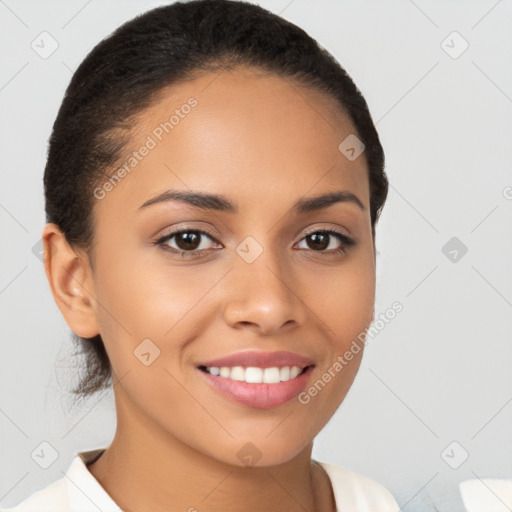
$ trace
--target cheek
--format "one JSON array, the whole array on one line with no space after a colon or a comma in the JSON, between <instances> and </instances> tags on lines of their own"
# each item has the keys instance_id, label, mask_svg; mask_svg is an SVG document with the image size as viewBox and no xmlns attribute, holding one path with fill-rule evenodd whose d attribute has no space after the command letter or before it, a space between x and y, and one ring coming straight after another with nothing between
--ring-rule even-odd
<instances>
[{"instance_id":1,"label":"cheek","mask_svg":"<svg viewBox=\"0 0 512 512\"><path fill-rule=\"evenodd\" d=\"M345 351L347 346L355 339L363 333L372 321L375 296L375 267L372 253L368 251L361 251L345 264L333 269L331 273L323 273L320 278L315 280L315 292L309 300L314 306L314 310L323 321L326 335L331 340L331 346L339 353Z\"/></svg>"},{"instance_id":2,"label":"cheek","mask_svg":"<svg viewBox=\"0 0 512 512\"><path fill-rule=\"evenodd\" d=\"M351 271L342 277L336 285L334 278L331 281L329 295L320 302L323 306L319 313L325 319L333 346L342 351L345 345L360 335L372 321L375 293L375 286L371 270L361 270Z\"/></svg>"},{"instance_id":3,"label":"cheek","mask_svg":"<svg viewBox=\"0 0 512 512\"><path fill-rule=\"evenodd\" d=\"M98 273L98 279L102 284L98 289L100 299L109 309L99 307L101 333L115 374L120 381L116 389L116 402L120 415L136 424L136 418L148 418L158 431L176 438L214 457L219 458L219 450L235 459L236 451L232 446L233 440L220 425L224 421L215 409L209 414L209 400L196 391L193 375L187 371L187 346L202 335L204 319L211 319L211 305L203 295L213 287L218 278L216 274L189 270L183 267L171 271L170 266L145 265L132 263L125 264L118 261L116 265L111 265Z\"/></svg>"},{"instance_id":4,"label":"cheek","mask_svg":"<svg viewBox=\"0 0 512 512\"><path fill-rule=\"evenodd\" d=\"M208 283L194 282L194 271L186 271L185 267L171 269L171 265L161 265L145 258L124 258L121 254L118 258L112 255L95 272L95 287L98 304L97 314L102 332L110 338L117 339L115 334L119 333L123 337L129 336L134 342L147 338L161 339L172 331L200 299Z\"/></svg>"},{"instance_id":5,"label":"cheek","mask_svg":"<svg viewBox=\"0 0 512 512\"><path fill-rule=\"evenodd\" d=\"M103 259L95 274L98 307L97 314L101 335L115 374L119 378L129 374L134 397L155 396L162 390L178 392L180 387L170 376L174 375L182 382L183 367L187 367L189 354L188 345L201 336L212 317L214 305L208 291L213 288L218 278L217 273L196 270L192 267L171 265L163 258L159 261L148 261L147 256L143 255L136 261L119 253L117 257L112 254L110 258Z\"/></svg>"},{"instance_id":6,"label":"cheek","mask_svg":"<svg viewBox=\"0 0 512 512\"><path fill-rule=\"evenodd\" d=\"M367 329L372 322L375 294L375 271L373 254L370 250L360 252L358 256L326 273L322 273L304 287L309 289L306 302L316 314L325 337L328 341L323 359L310 386L299 398L299 403L313 417L317 418L316 426L323 426L332 416L346 396L358 372L364 351L364 337Z\"/></svg>"},{"instance_id":7,"label":"cheek","mask_svg":"<svg viewBox=\"0 0 512 512\"><path fill-rule=\"evenodd\" d=\"M183 436L190 427L187 422L176 418L199 417L205 413L186 391L189 387L182 370L184 350L190 341L200 335L199 315L206 313L200 297L214 284L206 276L206 283L199 280L198 274L188 271L183 267L171 271L170 266L160 266L142 261L120 258L114 258L97 270L98 318L103 340L116 377L121 380L117 393L124 397L119 403L124 407L134 405L136 410L143 411L149 417L158 418L155 422L174 431L181 429L181 423L185 424Z\"/></svg>"}]
</instances>

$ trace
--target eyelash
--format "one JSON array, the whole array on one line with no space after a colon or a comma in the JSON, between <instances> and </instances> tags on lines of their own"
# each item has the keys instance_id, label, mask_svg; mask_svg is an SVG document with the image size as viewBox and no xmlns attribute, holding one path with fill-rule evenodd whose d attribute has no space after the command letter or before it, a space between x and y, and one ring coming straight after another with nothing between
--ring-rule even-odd
<instances>
[{"instance_id":1,"label":"eyelash","mask_svg":"<svg viewBox=\"0 0 512 512\"><path fill-rule=\"evenodd\" d=\"M189 258L200 255L206 251L208 251L208 249L188 251L179 250L169 247L166 243L175 236L180 234L193 232L206 236L216 243L219 243L214 237L207 232L199 229L183 228L165 235L156 240L152 245L160 246L162 249L184 258ZM319 233L332 235L338 239L343 245L338 249L327 251L323 250L321 251L309 250L315 253L325 254L328 256L334 256L343 254L356 244L356 242L339 231L332 229L327 230L317 229L307 232L301 240L301 241L310 235Z\"/></svg>"}]
</instances>

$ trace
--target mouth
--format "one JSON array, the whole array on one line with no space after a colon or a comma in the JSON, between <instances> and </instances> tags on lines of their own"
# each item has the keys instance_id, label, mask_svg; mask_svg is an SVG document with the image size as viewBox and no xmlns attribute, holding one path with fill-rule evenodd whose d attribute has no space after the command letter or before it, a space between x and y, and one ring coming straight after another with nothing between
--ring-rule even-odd
<instances>
[{"instance_id":1,"label":"mouth","mask_svg":"<svg viewBox=\"0 0 512 512\"><path fill-rule=\"evenodd\" d=\"M213 389L229 400L254 408L270 408L285 404L299 394L305 387L315 366L312 360L299 355L287 352L262 353L258 352L245 352L197 365L197 369Z\"/></svg>"},{"instance_id":2,"label":"mouth","mask_svg":"<svg viewBox=\"0 0 512 512\"><path fill-rule=\"evenodd\" d=\"M276 384L282 382L286 382L297 377L306 371L311 365L303 367L295 366L271 367L263 368L254 366L250 367L235 366L231 367L199 366L198 368L202 371L221 378L253 384Z\"/></svg>"}]
</instances>

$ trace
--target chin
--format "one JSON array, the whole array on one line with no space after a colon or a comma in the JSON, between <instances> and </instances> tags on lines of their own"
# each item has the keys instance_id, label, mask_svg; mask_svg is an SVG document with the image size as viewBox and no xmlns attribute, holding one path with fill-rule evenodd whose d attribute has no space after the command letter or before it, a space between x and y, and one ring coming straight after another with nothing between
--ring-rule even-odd
<instances>
[{"instance_id":1,"label":"chin","mask_svg":"<svg viewBox=\"0 0 512 512\"><path fill-rule=\"evenodd\" d=\"M213 439L211 440L215 447L215 450L207 450L209 456L227 464L239 467L255 467L259 468L277 466L288 462L309 448L313 441L313 437L304 438L304 432L291 432L284 427L285 420L281 431L268 434L273 429L261 431L256 435L252 436L246 432L243 436L234 434L234 438L221 443Z\"/></svg>"}]
</instances>

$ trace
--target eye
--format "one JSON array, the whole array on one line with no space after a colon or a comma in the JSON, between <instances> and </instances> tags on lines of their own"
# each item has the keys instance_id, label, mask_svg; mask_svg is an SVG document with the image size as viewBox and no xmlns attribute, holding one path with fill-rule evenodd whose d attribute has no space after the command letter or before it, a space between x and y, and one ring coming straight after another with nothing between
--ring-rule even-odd
<instances>
[{"instance_id":1,"label":"eye","mask_svg":"<svg viewBox=\"0 0 512 512\"><path fill-rule=\"evenodd\" d=\"M332 229L330 230L318 230L308 233L301 241L301 242L305 241L307 246L306 249L310 249L316 252L327 253L331 255L345 253L351 247L355 245L355 241L338 231Z\"/></svg>"},{"instance_id":2,"label":"eye","mask_svg":"<svg viewBox=\"0 0 512 512\"><path fill-rule=\"evenodd\" d=\"M210 248L207 241L205 243L205 237L211 241L217 242L210 234L202 230L184 228L170 233L160 238L154 242L157 245L161 246L166 250L184 257L194 256L206 251Z\"/></svg>"},{"instance_id":3,"label":"eye","mask_svg":"<svg viewBox=\"0 0 512 512\"><path fill-rule=\"evenodd\" d=\"M154 242L154 245L160 246L165 250L184 258L197 256L203 254L211 249L212 242L216 243L222 247L220 243L211 235L206 231L195 229L183 228L167 234ZM317 230L311 231L302 239L300 243L305 242L307 246L300 248L327 255L335 255L347 252L356 242L342 233L332 229L328 230Z\"/></svg>"}]
</instances>

